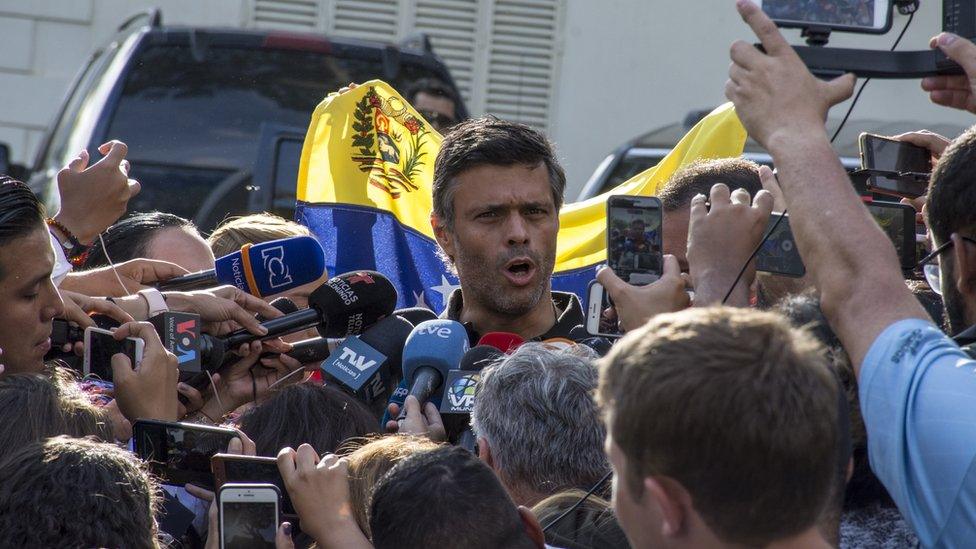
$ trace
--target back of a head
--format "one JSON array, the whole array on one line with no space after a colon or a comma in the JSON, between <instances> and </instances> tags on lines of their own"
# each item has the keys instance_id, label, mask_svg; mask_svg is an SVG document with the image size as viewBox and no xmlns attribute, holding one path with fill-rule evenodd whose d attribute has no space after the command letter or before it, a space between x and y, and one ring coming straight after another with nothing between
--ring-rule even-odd
<instances>
[{"instance_id":1,"label":"back of a head","mask_svg":"<svg viewBox=\"0 0 976 549\"><path fill-rule=\"evenodd\" d=\"M274 240L298 236L311 236L308 228L295 222L270 213L265 212L229 219L219 225L208 238L208 242L215 256L220 257L238 251L246 244L257 244Z\"/></svg>"},{"instance_id":2,"label":"back of a head","mask_svg":"<svg viewBox=\"0 0 976 549\"><path fill-rule=\"evenodd\" d=\"M611 437L626 459L628 487L639 496L643 493L643 478L661 476L676 480L690 493L697 511L714 534L727 543L761 546L805 531L817 523L832 488L838 453L838 391L820 344L804 332L791 328L785 319L777 314L730 308L693 309L656 317L643 327L628 334L603 361L598 398L606 408Z\"/></svg>"},{"instance_id":3,"label":"back of a head","mask_svg":"<svg viewBox=\"0 0 976 549\"><path fill-rule=\"evenodd\" d=\"M105 247L104 251L98 239L90 249L83 267L89 269L108 266L110 257L112 263L119 263L133 259L150 257L150 245L154 236L164 229L177 228L197 232L196 227L191 221L170 213L156 211L135 213L118 221L103 232L100 237Z\"/></svg>"},{"instance_id":4,"label":"back of a head","mask_svg":"<svg viewBox=\"0 0 976 549\"><path fill-rule=\"evenodd\" d=\"M609 466L603 447L606 432L601 415L592 395L597 383L597 371L591 362L570 352L549 349L543 344L529 343L522 346L513 354L483 370L471 419L475 434L486 439L490 447L494 466L507 487L527 489L536 494L549 495L570 488L588 489L607 473Z\"/></svg>"},{"instance_id":5,"label":"back of a head","mask_svg":"<svg viewBox=\"0 0 976 549\"><path fill-rule=\"evenodd\" d=\"M140 462L129 452L112 444L65 437L56 437L26 445L11 452L0 461L0 527L5 544L18 547L102 547L157 548L155 515L158 488Z\"/></svg>"},{"instance_id":6,"label":"back of a head","mask_svg":"<svg viewBox=\"0 0 976 549\"><path fill-rule=\"evenodd\" d=\"M319 454L334 453L346 439L365 436L376 432L378 428L375 417L354 397L330 386L321 386L311 383L298 383L282 389L265 402L247 411L241 418L240 429L256 443L257 455L275 457L281 449L288 446L295 448L304 443L310 444Z\"/></svg>"},{"instance_id":7,"label":"back of a head","mask_svg":"<svg viewBox=\"0 0 976 549\"><path fill-rule=\"evenodd\" d=\"M725 159L699 160L675 172L657 193L662 202L664 210L669 212L687 208L696 194L708 196L713 185L717 183L724 183L733 191L738 188L742 188L749 192L750 196L754 196L762 187L758 171L759 167L757 163L741 158L723 158Z\"/></svg>"},{"instance_id":8,"label":"back of a head","mask_svg":"<svg viewBox=\"0 0 976 549\"><path fill-rule=\"evenodd\" d=\"M396 548L457 547L495 549L529 549L535 546L525 530L519 512L490 468L466 450L450 446L414 455L394 466L380 481L374 490L370 515L370 525L376 549Z\"/></svg>"},{"instance_id":9,"label":"back of a head","mask_svg":"<svg viewBox=\"0 0 976 549\"><path fill-rule=\"evenodd\" d=\"M56 369L48 374L22 373L0 377L0 422L5 426L0 432L0 458L28 444L59 435L66 435L75 437L96 436L103 440L111 440L111 429L101 410L90 404L77 388L66 372Z\"/></svg>"},{"instance_id":10,"label":"back of a head","mask_svg":"<svg viewBox=\"0 0 976 549\"><path fill-rule=\"evenodd\" d=\"M928 224L936 244L945 243L953 233L960 233L970 237L976 236L972 232L976 227L976 210L972 207L976 202L976 186L972 185L972 173L976 166L976 126L969 129L951 143L940 158L932 173L926 206Z\"/></svg>"},{"instance_id":11,"label":"back of a head","mask_svg":"<svg viewBox=\"0 0 976 549\"><path fill-rule=\"evenodd\" d=\"M369 509L373 490L378 481L393 467L402 460L419 453L434 450L442 446L425 437L402 435L388 435L366 442L348 454L348 470L351 508L360 528L367 536L371 537L369 526Z\"/></svg>"},{"instance_id":12,"label":"back of a head","mask_svg":"<svg viewBox=\"0 0 976 549\"><path fill-rule=\"evenodd\" d=\"M551 496L533 506L532 511L542 525L550 525L554 520L559 519L546 533L547 544L564 549L594 549L608 547L628 547L628 541L613 512L610 502L595 495L589 495L570 515L562 516L571 508L579 503L586 495L585 491L578 489L571 489Z\"/></svg>"}]
</instances>

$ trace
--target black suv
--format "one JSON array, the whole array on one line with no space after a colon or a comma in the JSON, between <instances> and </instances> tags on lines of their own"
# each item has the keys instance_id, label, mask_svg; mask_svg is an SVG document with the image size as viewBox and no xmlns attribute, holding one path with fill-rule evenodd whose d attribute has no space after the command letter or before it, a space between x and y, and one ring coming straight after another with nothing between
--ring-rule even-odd
<instances>
[{"instance_id":1,"label":"black suv","mask_svg":"<svg viewBox=\"0 0 976 549\"><path fill-rule=\"evenodd\" d=\"M27 174L31 188L49 204L57 200L55 173L84 147L97 158L97 145L116 138L128 143L132 177L142 182L142 192L129 203L130 211L163 210L189 218L207 231L227 216L267 210L292 218L295 200L295 181L302 144L313 110L326 94L347 84L380 77L401 91L420 78L436 78L457 90L447 68L433 53L423 35L399 46L351 39L327 39L321 35L286 32L161 26L159 10L149 10L127 20L108 44L96 50L72 85ZM468 116L462 103L456 107L459 118Z\"/></svg>"}]
</instances>

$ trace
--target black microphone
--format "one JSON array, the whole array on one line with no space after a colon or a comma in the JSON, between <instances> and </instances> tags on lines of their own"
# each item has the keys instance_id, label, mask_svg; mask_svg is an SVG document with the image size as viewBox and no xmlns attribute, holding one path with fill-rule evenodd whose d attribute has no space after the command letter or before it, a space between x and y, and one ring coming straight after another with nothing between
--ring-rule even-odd
<instances>
[{"instance_id":1,"label":"black microphone","mask_svg":"<svg viewBox=\"0 0 976 549\"><path fill-rule=\"evenodd\" d=\"M593 336L586 331L585 327L581 325L573 328L570 332L569 339L578 344L585 345L595 351L599 357L603 357L607 355L611 349L613 344L610 339L598 336Z\"/></svg>"},{"instance_id":2,"label":"black microphone","mask_svg":"<svg viewBox=\"0 0 976 549\"><path fill-rule=\"evenodd\" d=\"M395 314L405 319L415 326L425 321L437 319L438 317L432 310L422 307L412 307L410 308L404 308L394 311Z\"/></svg>"},{"instance_id":3,"label":"black microphone","mask_svg":"<svg viewBox=\"0 0 976 549\"><path fill-rule=\"evenodd\" d=\"M440 410L449 441L475 454L476 438L470 424L470 415L473 410L478 384L480 380L480 371L497 360L505 356L503 352L492 346L486 345L478 345L473 347L462 357L458 373L451 372L444 389Z\"/></svg>"},{"instance_id":4,"label":"black microphone","mask_svg":"<svg viewBox=\"0 0 976 549\"><path fill-rule=\"evenodd\" d=\"M316 337L292 343L292 350L284 354L295 359L304 364L311 363L320 362L328 358L334 350L340 346L343 340L339 338L328 338ZM265 353L270 357L276 356L276 353Z\"/></svg>"},{"instance_id":5,"label":"black microphone","mask_svg":"<svg viewBox=\"0 0 976 549\"><path fill-rule=\"evenodd\" d=\"M289 314L298 311L299 307L290 299L286 297L278 297L268 304L284 314ZM267 321L269 319L259 314L255 317L261 322Z\"/></svg>"}]
</instances>

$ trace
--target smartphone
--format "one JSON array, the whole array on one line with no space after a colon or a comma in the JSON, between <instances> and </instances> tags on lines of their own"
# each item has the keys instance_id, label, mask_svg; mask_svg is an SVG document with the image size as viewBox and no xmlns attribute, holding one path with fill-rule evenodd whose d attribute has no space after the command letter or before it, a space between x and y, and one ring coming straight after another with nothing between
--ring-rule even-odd
<instances>
[{"instance_id":1,"label":"smartphone","mask_svg":"<svg viewBox=\"0 0 976 549\"><path fill-rule=\"evenodd\" d=\"M866 182L867 190L886 195L914 199L927 193L928 181L932 169L930 151L923 147L868 133L862 133L859 137L859 145L862 169L884 173L871 173Z\"/></svg>"},{"instance_id":2,"label":"smartphone","mask_svg":"<svg viewBox=\"0 0 976 549\"><path fill-rule=\"evenodd\" d=\"M756 257L756 266L758 271L790 277L803 277L806 271L797 247L790 227L788 214L773 213L770 217L765 233L769 235L765 240Z\"/></svg>"},{"instance_id":3,"label":"smartphone","mask_svg":"<svg viewBox=\"0 0 976 549\"><path fill-rule=\"evenodd\" d=\"M852 32L882 34L890 30L892 22L892 0L801 1L795 0L754 0L779 27L796 28L823 27L832 30Z\"/></svg>"},{"instance_id":4,"label":"smartphone","mask_svg":"<svg viewBox=\"0 0 976 549\"><path fill-rule=\"evenodd\" d=\"M137 456L149 463L150 469L164 484L180 486L190 483L213 491L214 480L211 468L211 457L220 452L225 452L230 440L237 437L237 432L232 429L188 423L169 422L139 419L133 425L134 450Z\"/></svg>"},{"instance_id":5,"label":"smartphone","mask_svg":"<svg viewBox=\"0 0 976 549\"><path fill-rule=\"evenodd\" d=\"M84 347L83 370L84 376L92 376L102 380L111 382L114 378L110 359L116 354L124 354L128 357L133 368L136 368L142 359L144 344L143 339L130 337L120 341L115 339L111 330L101 328L89 327L84 330Z\"/></svg>"},{"instance_id":6,"label":"smartphone","mask_svg":"<svg viewBox=\"0 0 976 549\"><path fill-rule=\"evenodd\" d=\"M281 476L275 458L218 453L211 458L211 466L217 490L226 483L251 483L270 484L277 487L281 495L281 513L287 515L297 515Z\"/></svg>"},{"instance_id":7,"label":"smartphone","mask_svg":"<svg viewBox=\"0 0 976 549\"><path fill-rule=\"evenodd\" d=\"M280 493L278 488L271 484L245 484L229 483L222 486L217 494L220 531L220 549L274 549L276 533L280 521L279 512Z\"/></svg>"},{"instance_id":8,"label":"smartphone","mask_svg":"<svg viewBox=\"0 0 976 549\"><path fill-rule=\"evenodd\" d=\"M875 201L865 204L868 210L892 241L900 258L900 263L903 270L912 270L917 262L917 255L915 224L916 210L910 206L893 202Z\"/></svg>"},{"instance_id":9,"label":"smartphone","mask_svg":"<svg viewBox=\"0 0 976 549\"><path fill-rule=\"evenodd\" d=\"M587 290L585 328L589 335L611 338L618 338L622 336L615 314L608 309L613 306L605 289L598 281L594 280L589 283Z\"/></svg>"},{"instance_id":10,"label":"smartphone","mask_svg":"<svg viewBox=\"0 0 976 549\"><path fill-rule=\"evenodd\" d=\"M660 199L652 197L621 195L609 196L607 203L607 247L608 265L618 277L633 285L643 285L651 283L660 278L663 268L662 237L662 207Z\"/></svg>"}]
</instances>

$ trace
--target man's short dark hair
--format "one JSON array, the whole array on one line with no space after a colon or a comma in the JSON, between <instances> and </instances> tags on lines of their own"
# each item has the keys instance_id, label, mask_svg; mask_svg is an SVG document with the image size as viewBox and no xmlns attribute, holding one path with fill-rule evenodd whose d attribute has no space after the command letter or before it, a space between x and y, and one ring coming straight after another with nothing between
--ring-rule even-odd
<instances>
[{"instance_id":1,"label":"man's short dark hair","mask_svg":"<svg viewBox=\"0 0 976 549\"><path fill-rule=\"evenodd\" d=\"M16 547L100 547L155 548L157 531L154 515L157 508L158 489L143 465L128 451L112 444L59 436L24 446L11 452L0 461L0 525L4 545Z\"/></svg>"},{"instance_id":2,"label":"man's short dark hair","mask_svg":"<svg viewBox=\"0 0 976 549\"><path fill-rule=\"evenodd\" d=\"M5 246L15 240L23 237L38 229L43 229L45 225L45 217L44 208L32 191L22 182L7 176L0 175L0 247ZM4 276L1 264L0 266L0 279Z\"/></svg>"},{"instance_id":3,"label":"man's short dark hair","mask_svg":"<svg viewBox=\"0 0 976 549\"><path fill-rule=\"evenodd\" d=\"M516 506L490 468L469 452L459 447L448 446L411 456L396 465L379 481L373 493L370 520L374 546L378 549L412 547L531 548L535 546L526 532Z\"/></svg>"},{"instance_id":4,"label":"man's short dark hair","mask_svg":"<svg viewBox=\"0 0 976 549\"><path fill-rule=\"evenodd\" d=\"M762 187L758 171L759 165L752 161L741 158L725 158L723 159L699 160L675 172L658 193L665 211L675 211L689 206L693 198L699 193L708 197L713 184L724 183L733 191L742 187L753 197Z\"/></svg>"},{"instance_id":5,"label":"man's short dark hair","mask_svg":"<svg viewBox=\"0 0 976 549\"><path fill-rule=\"evenodd\" d=\"M972 231L976 228L976 189L973 174L976 169L976 126L966 131L949 145L933 170L927 201L928 225L937 244L945 243L953 233L963 233L967 236L973 237Z\"/></svg>"},{"instance_id":6,"label":"man's short dark hair","mask_svg":"<svg viewBox=\"0 0 976 549\"><path fill-rule=\"evenodd\" d=\"M156 211L135 213L115 223L101 234L105 249L103 251L101 243L97 239L91 248L84 264L85 269L109 266L105 251L113 263L125 262L132 259L149 257L150 252L149 247L152 240L162 230L172 228L182 228L196 232L196 227L191 221L170 213Z\"/></svg>"},{"instance_id":7,"label":"man's short dark hair","mask_svg":"<svg viewBox=\"0 0 976 549\"><path fill-rule=\"evenodd\" d=\"M448 230L452 230L455 216L453 198L457 183L456 178L465 171L483 165L503 166L522 165L533 167L544 164L548 173L554 204L557 210L563 205L566 180L565 174L555 155L554 147L542 133L526 125L502 120L490 116L465 121L454 127L443 140L435 162L433 186L433 213Z\"/></svg>"}]
</instances>

